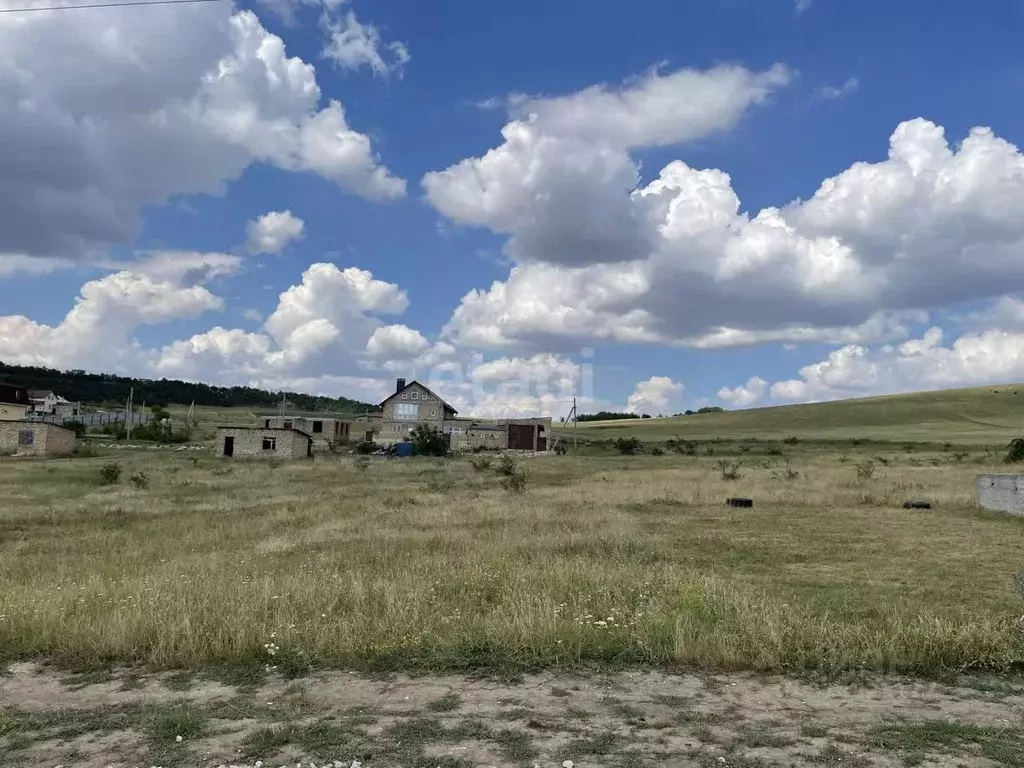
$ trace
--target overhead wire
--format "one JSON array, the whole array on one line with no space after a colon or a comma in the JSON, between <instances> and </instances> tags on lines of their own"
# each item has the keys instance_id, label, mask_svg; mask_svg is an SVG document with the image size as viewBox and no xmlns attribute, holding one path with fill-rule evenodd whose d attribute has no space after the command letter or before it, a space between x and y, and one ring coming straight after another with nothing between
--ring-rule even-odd
<instances>
[{"instance_id":1,"label":"overhead wire","mask_svg":"<svg viewBox=\"0 0 1024 768\"><path fill-rule=\"evenodd\" d=\"M223 2L227 0L127 0L123 2L102 2L98 3L19 7L13 8L0 8L0 13L23 13L47 11L75 10L119 7L159 5L195 4L204 3Z\"/></svg>"}]
</instances>

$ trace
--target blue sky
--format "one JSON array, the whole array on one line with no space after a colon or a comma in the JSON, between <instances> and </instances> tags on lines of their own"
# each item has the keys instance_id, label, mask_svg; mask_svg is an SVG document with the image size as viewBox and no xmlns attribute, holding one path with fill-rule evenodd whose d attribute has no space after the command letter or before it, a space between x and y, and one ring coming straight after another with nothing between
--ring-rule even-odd
<instances>
[{"instance_id":1,"label":"blue sky","mask_svg":"<svg viewBox=\"0 0 1024 768\"><path fill-rule=\"evenodd\" d=\"M661 414L708 403L739 407L1024 378L1024 164L1019 153L1024 67L1018 44L1024 10L1018 3L768 1L647 2L635 9L599 2L493 4L447 1L276 0L262 3L3 14L0 47L14 52L0 77L1 141L0 222L0 360L290 388L376 399L398 374L436 380L468 413L563 412L566 400ZM271 246L252 245L259 231Z\"/></svg>"}]
</instances>

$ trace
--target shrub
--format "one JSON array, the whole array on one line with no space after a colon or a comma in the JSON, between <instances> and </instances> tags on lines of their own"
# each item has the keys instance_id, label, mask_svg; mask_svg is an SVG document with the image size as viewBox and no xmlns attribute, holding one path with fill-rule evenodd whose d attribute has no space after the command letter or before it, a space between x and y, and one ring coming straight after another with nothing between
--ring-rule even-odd
<instances>
[{"instance_id":1,"label":"shrub","mask_svg":"<svg viewBox=\"0 0 1024 768\"><path fill-rule=\"evenodd\" d=\"M751 445L742 444L738 446L738 449L741 453L745 454L751 451Z\"/></svg>"},{"instance_id":2,"label":"shrub","mask_svg":"<svg viewBox=\"0 0 1024 768\"><path fill-rule=\"evenodd\" d=\"M85 424L78 420L65 420L62 426L73 431L77 437L83 437L87 431Z\"/></svg>"},{"instance_id":3,"label":"shrub","mask_svg":"<svg viewBox=\"0 0 1024 768\"><path fill-rule=\"evenodd\" d=\"M492 460L490 456L478 456L470 459L470 463L476 471L483 471L489 469L492 463Z\"/></svg>"},{"instance_id":4,"label":"shrub","mask_svg":"<svg viewBox=\"0 0 1024 768\"><path fill-rule=\"evenodd\" d=\"M1024 461L1024 439L1018 438L1012 441L1008 447L1008 451L1004 460L1005 463L1014 463Z\"/></svg>"},{"instance_id":5,"label":"shrub","mask_svg":"<svg viewBox=\"0 0 1024 768\"><path fill-rule=\"evenodd\" d=\"M789 436L783 439L783 443L787 445L795 445L799 443L799 439L795 436Z\"/></svg>"},{"instance_id":6,"label":"shrub","mask_svg":"<svg viewBox=\"0 0 1024 768\"><path fill-rule=\"evenodd\" d=\"M502 481L502 486L511 493L524 493L527 481L527 476L525 472L517 470L505 477Z\"/></svg>"},{"instance_id":7,"label":"shrub","mask_svg":"<svg viewBox=\"0 0 1024 768\"><path fill-rule=\"evenodd\" d=\"M564 443L558 442L553 448L553 450L556 455L563 456L567 454L567 448Z\"/></svg>"},{"instance_id":8,"label":"shrub","mask_svg":"<svg viewBox=\"0 0 1024 768\"><path fill-rule=\"evenodd\" d=\"M875 473L876 467L875 463L868 459L867 461L861 462L855 465L856 474L858 478L864 480L871 479Z\"/></svg>"},{"instance_id":9,"label":"shrub","mask_svg":"<svg viewBox=\"0 0 1024 768\"><path fill-rule=\"evenodd\" d=\"M651 451L651 456L660 456L664 455L665 451L660 447L654 447Z\"/></svg>"},{"instance_id":10,"label":"shrub","mask_svg":"<svg viewBox=\"0 0 1024 768\"><path fill-rule=\"evenodd\" d=\"M122 440L127 438L127 432L125 424L121 422L108 422L100 427L99 432L113 437L117 440Z\"/></svg>"},{"instance_id":11,"label":"shrub","mask_svg":"<svg viewBox=\"0 0 1024 768\"><path fill-rule=\"evenodd\" d=\"M369 455L378 450L378 446L371 441L364 440L357 443L354 449L356 454L363 455Z\"/></svg>"},{"instance_id":12,"label":"shrub","mask_svg":"<svg viewBox=\"0 0 1024 768\"><path fill-rule=\"evenodd\" d=\"M129 476L129 479L134 486L139 489L145 489L149 484L149 480L146 474L141 471L136 471Z\"/></svg>"},{"instance_id":13,"label":"shrub","mask_svg":"<svg viewBox=\"0 0 1024 768\"><path fill-rule=\"evenodd\" d=\"M767 445L765 452L768 455L779 456L784 454L783 448L777 443L772 442Z\"/></svg>"},{"instance_id":14,"label":"shrub","mask_svg":"<svg viewBox=\"0 0 1024 768\"><path fill-rule=\"evenodd\" d=\"M682 440L678 436L665 441L665 448L679 454L693 456L697 456L697 444L693 441Z\"/></svg>"},{"instance_id":15,"label":"shrub","mask_svg":"<svg viewBox=\"0 0 1024 768\"><path fill-rule=\"evenodd\" d=\"M623 455L634 455L643 452L643 444L637 437L630 437L628 438L618 438L613 441L614 447Z\"/></svg>"},{"instance_id":16,"label":"shrub","mask_svg":"<svg viewBox=\"0 0 1024 768\"><path fill-rule=\"evenodd\" d=\"M94 446L88 443L82 442L76 442L73 450L72 455L79 458L88 458L95 457L97 453Z\"/></svg>"},{"instance_id":17,"label":"shrub","mask_svg":"<svg viewBox=\"0 0 1024 768\"><path fill-rule=\"evenodd\" d=\"M116 463L109 463L102 466L100 473L101 484L105 485L109 485L118 483L122 473L122 469L120 465Z\"/></svg>"},{"instance_id":18,"label":"shrub","mask_svg":"<svg viewBox=\"0 0 1024 768\"><path fill-rule=\"evenodd\" d=\"M443 457L449 455L449 444L447 436L439 430L428 425L420 424L415 427L410 435L410 439L413 444L415 455L425 456Z\"/></svg>"},{"instance_id":19,"label":"shrub","mask_svg":"<svg viewBox=\"0 0 1024 768\"><path fill-rule=\"evenodd\" d=\"M506 477L510 477L516 473L518 468L515 458L509 454L503 454L495 470L501 475Z\"/></svg>"},{"instance_id":20,"label":"shrub","mask_svg":"<svg viewBox=\"0 0 1024 768\"><path fill-rule=\"evenodd\" d=\"M787 463L783 468L772 472L772 479L780 481L791 481L797 479L800 475L799 471L795 470Z\"/></svg>"},{"instance_id":21,"label":"shrub","mask_svg":"<svg viewBox=\"0 0 1024 768\"><path fill-rule=\"evenodd\" d=\"M739 470L741 465L740 462L732 462L724 459L718 461L718 467L721 472L723 480L728 480L730 481L739 479L742 476Z\"/></svg>"}]
</instances>

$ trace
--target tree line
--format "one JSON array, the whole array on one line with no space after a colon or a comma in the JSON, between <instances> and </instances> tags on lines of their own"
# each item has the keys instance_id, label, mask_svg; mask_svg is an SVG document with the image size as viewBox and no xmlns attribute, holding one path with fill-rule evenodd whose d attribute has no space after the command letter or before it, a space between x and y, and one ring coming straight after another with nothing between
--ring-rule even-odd
<instances>
[{"instance_id":1,"label":"tree line","mask_svg":"<svg viewBox=\"0 0 1024 768\"><path fill-rule=\"evenodd\" d=\"M284 393L289 408L312 411L378 412L379 406L343 397L335 398L292 392L276 392L250 387L220 387L207 384L168 379L152 380L74 370L64 371L42 367L9 365L0 361L0 382L19 385L27 389L51 390L70 401L94 404L122 405L134 387L134 403L155 406L175 404L187 405L227 407L234 406L277 407Z\"/></svg>"},{"instance_id":2,"label":"tree line","mask_svg":"<svg viewBox=\"0 0 1024 768\"><path fill-rule=\"evenodd\" d=\"M580 414L576 420L582 422L630 419L651 418L650 414L639 414L628 412L620 412L601 411L591 414ZM671 414L674 416L688 416L696 414L717 413L724 412L725 408L718 406L706 406L695 410L687 410L683 413L679 413Z\"/></svg>"}]
</instances>

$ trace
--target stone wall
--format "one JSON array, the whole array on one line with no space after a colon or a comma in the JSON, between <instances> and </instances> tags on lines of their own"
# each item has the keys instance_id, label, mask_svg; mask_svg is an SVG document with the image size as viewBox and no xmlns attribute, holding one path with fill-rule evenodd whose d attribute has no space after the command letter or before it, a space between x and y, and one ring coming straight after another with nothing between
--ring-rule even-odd
<instances>
[{"instance_id":1,"label":"stone wall","mask_svg":"<svg viewBox=\"0 0 1024 768\"><path fill-rule=\"evenodd\" d=\"M284 416L262 417L257 425L264 428L294 428L309 434L314 441L314 449L326 451L332 442L338 444L347 443L351 438L351 423L347 420L328 417Z\"/></svg>"},{"instance_id":2,"label":"stone wall","mask_svg":"<svg viewBox=\"0 0 1024 768\"><path fill-rule=\"evenodd\" d=\"M225 441L228 437L233 438L233 458L296 459L307 457L308 447L311 438L302 433L292 429L224 427L217 430L217 455L224 457ZM270 444L274 447L264 447Z\"/></svg>"}]
</instances>

